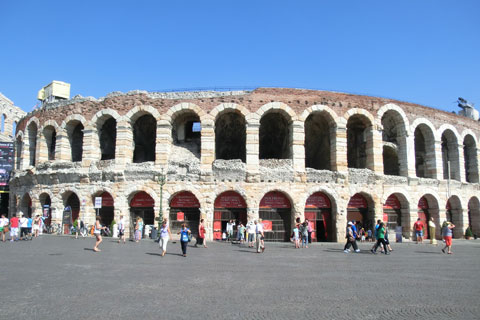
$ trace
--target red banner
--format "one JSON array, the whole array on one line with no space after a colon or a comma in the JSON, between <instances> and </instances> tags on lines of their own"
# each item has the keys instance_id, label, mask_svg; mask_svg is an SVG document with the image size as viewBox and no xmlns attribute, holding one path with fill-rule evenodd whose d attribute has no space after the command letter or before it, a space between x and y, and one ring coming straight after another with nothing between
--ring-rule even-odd
<instances>
[{"instance_id":1,"label":"red banner","mask_svg":"<svg viewBox=\"0 0 480 320\"><path fill-rule=\"evenodd\" d=\"M184 212L180 212L182 211L178 212L177 213L177 221L184 221Z\"/></svg>"},{"instance_id":2,"label":"red banner","mask_svg":"<svg viewBox=\"0 0 480 320\"><path fill-rule=\"evenodd\" d=\"M216 208L247 208L246 203L242 196L240 196L237 192L233 191L226 191L217 197L215 201L214 206Z\"/></svg>"},{"instance_id":3,"label":"red banner","mask_svg":"<svg viewBox=\"0 0 480 320\"><path fill-rule=\"evenodd\" d=\"M147 193L142 191L142 192L137 193L131 201L130 204L131 207L154 207L154 201Z\"/></svg>"},{"instance_id":4,"label":"red banner","mask_svg":"<svg viewBox=\"0 0 480 320\"><path fill-rule=\"evenodd\" d=\"M420 198L420 199L418 203L418 209L427 209L429 208L428 203L425 197L424 197Z\"/></svg>"},{"instance_id":5,"label":"red banner","mask_svg":"<svg viewBox=\"0 0 480 320\"><path fill-rule=\"evenodd\" d=\"M449 210L451 210L451 205L449 200L448 200L446 205L446 209Z\"/></svg>"},{"instance_id":6,"label":"red banner","mask_svg":"<svg viewBox=\"0 0 480 320\"><path fill-rule=\"evenodd\" d=\"M351 198L349 202L347 207L350 208L368 208L367 202L366 200L361 194L357 193L352 197Z\"/></svg>"},{"instance_id":7,"label":"red banner","mask_svg":"<svg viewBox=\"0 0 480 320\"><path fill-rule=\"evenodd\" d=\"M260 208L291 208L291 206L290 202L286 196L283 193L275 191L271 191L273 192L268 192L262 199L260 203Z\"/></svg>"},{"instance_id":8,"label":"red banner","mask_svg":"<svg viewBox=\"0 0 480 320\"><path fill-rule=\"evenodd\" d=\"M264 231L272 231L273 227L272 225L272 221L264 220L262 222Z\"/></svg>"},{"instance_id":9,"label":"red banner","mask_svg":"<svg viewBox=\"0 0 480 320\"><path fill-rule=\"evenodd\" d=\"M330 208L331 206L329 198L324 194L320 192L318 192L313 194L307 199L306 203L305 208Z\"/></svg>"},{"instance_id":10,"label":"red banner","mask_svg":"<svg viewBox=\"0 0 480 320\"><path fill-rule=\"evenodd\" d=\"M192 193L187 191L184 191L179 193L171 200L170 207L173 208L199 208L200 204L196 197Z\"/></svg>"},{"instance_id":11,"label":"red banner","mask_svg":"<svg viewBox=\"0 0 480 320\"><path fill-rule=\"evenodd\" d=\"M113 207L114 205L114 201L112 197L108 192L105 192L101 194L102 199L102 207Z\"/></svg>"},{"instance_id":12,"label":"red banner","mask_svg":"<svg viewBox=\"0 0 480 320\"><path fill-rule=\"evenodd\" d=\"M385 209L401 209L401 207L400 203L398 199L395 195L392 195L387 198L386 202L383 207Z\"/></svg>"}]
</instances>

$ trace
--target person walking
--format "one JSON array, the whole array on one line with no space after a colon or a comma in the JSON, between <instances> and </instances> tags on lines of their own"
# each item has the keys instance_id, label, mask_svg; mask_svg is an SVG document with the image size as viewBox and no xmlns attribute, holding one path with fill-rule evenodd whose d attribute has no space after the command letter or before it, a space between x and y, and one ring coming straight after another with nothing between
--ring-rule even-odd
<instances>
[{"instance_id":1,"label":"person walking","mask_svg":"<svg viewBox=\"0 0 480 320\"><path fill-rule=\"evenodd\" d=\"M256 240L257 246L256 244L257 249L257 253L262 253L265 251L264 236L264 230L263 226L262 219L259 219L257 223L257 221L255 222L256 226Z\"/></svg>"},{"instance_id":2,"label":"person walking","mask_svg":"<svg viewBox=\"0 0 480 320\"><path fill-rule=\"evenodd\" d=\"M181 225L181 229L177 234L181 235L180 236L180 242L182 250L183 256L186 257L187 251L187 245L190 240L189 235L190 237L191 232L187 227L185 223Z\"/></svg>"},{"instance_id":3,"label":"person walking","mask_svg":"<svg viewBox=\"0 0 480 320\"><path fill-rule=\"evenodd\" d=\"M101 218L100 216L96 216L96 220L94 226L94 234L96 238L96 241L93 251L98 252L102 251L98 248L98 247L103 240L102 241L101 230L102 230L106 229L101 224Z\"/></svg>"},{"instance_id":4,"label":"person walking","mask_svg":"<svg viewBox=\"0 0 480 320\"><path fill-rule=\"evenodd\" d=\"M254 247L256 228L255 224L253 221L249 221L247 225L248 243L248 247L254 248L252 247Z\"/></svg>"},{"instance_id":5,"label":"person walking","mask_svg":"<svg viewBox=\"0 0 480 320\"><path fill-rule=\"evenodd\" d=\"M302 248L308 248L308 240L309 242L308 233L308 223L306 220L301 226L300 230L301 234Z\"/></svg>"},{"instance_id":6,"label":"person walking","mask_svg":"<svg viewBox=\"0 0 480 320\"><path fill-rule=\"evenodd\" d=\"M18 234L19 220L16 216L16 214L13 214L11 219L10 220L10 240L11 242L16 241L18 241Z\"/></svg>"},{"instance_id":7,"label":"person walking","mask_svg":"<svg viewBox=\"0 0 480 320\"><path fill-rule=\"evenodd\" d=\"M20 240L27 240L28 230L28 220L21 212L19 221L20 231Z\"/></svg>"},{"instance_id":8,"label":"person walking","mask_svg":"<svg viewBox=\"0 0 480 320\"><path fill-rule=\"evenodd\" d=\"M2 242L4 242L6 241L5 236L9 223L9 219L5 217L5 214L2 214L0 220L0 233L2 236Z\"/></svg>"},{"instance_id":9,"label":"person walking","mask_svg":"<svg viewBox=\"0 0 480 320\"><path fill-rule=\"evenodd\" d=\"M387 247L389 251L390 252L394 251L393 250L390 244L389 239L389 230L385 225L385 234L384 239Z\"/></svg>"},{"instance_id":10,"label":"person walking","mask_svg":"<svg viewBox=\"0 0 480 320\"><path fill-rule=\"evenodd\" d=\"M74 221L73 226L75 233L75 239L78 239L78 235L80 231L80 220L78 216Z\"/></svg>"},{"instance_id":11,"label":"person walking","mask_svg":"<svg viewBox=\"0 0 480 320\"><path fill-rule=\"evenodd\" d=\"M416 244L423 243L423 227L424 227L423 223L419 217L415 223L414 222L414 227L416 238Z\"/></svg>"},{"instance_id":12,"label":"person walking","mask_svg":"<svg viewBox=\"0 0 480 320\"><path fill-rule=\"evenodd\" d=\"M33 235L35 238L39 236L40 229L41 225L41 220L40 215L36 215L33 221Z\"/></svg>"},{"instance_id":13,"label":"person walking","mask_svg":"<svg viewBox=\"0 0 480 320\"><path fill-rule=\"evenodd\" d=\"M346 231L346 239L347 239L346 243L344 247L344 252L349 254L350 250L351 245L356 253L360 252L360 250L357 245L355 236L353 230L353 224L352 222L348 222L347 224Z\"/></svg>"},{"instance_id":14,"label":"person walking","mask_svg":"<svg viewBox=\"0 0 480 320\"><path fill-rule=\"evenodd\" d=\"M305 220L305 221L307 224L308 239L308 243L312 243L312 237L311 237L313 230L311 224L310 224L308 219Z\"/></svg>"},{"instance_id":15,"label":"person walking","mask_svg":"<svg viewBox=\"0 0 480 320\"><path fill-rule=\"evenodd\" d=\"M204 219L202 218L198 227L198 238L197 236L195 247L198 247L198 245L202 245L206 248L207 248L205 238L206 230L204 224Z\"/></svg>"},{"instance_id":16,"label":"person walking","mask_svg":"<svg viewBox=\"0 0 480 320\"><path fill-rule=\"evenodd\" d=\"M120 218L118 223L117 224L118 234L119 240L118 238L118 243L119 243L123 240L124 245L126 243L125 236L125 220L123 215L120 215Z\"/></svg>"},{"instance_id":17,"label":"person walking","mask_svg":"<svg viewBox=\"0 0 480 320\"><path fill-rule=\"evenodd\" d=\"M384 249L384 253L387 255L389 255L390 254L388 250L387 245L385 241L385 229L384 224L385 223L381 222L378 229L377 234L377 241L374 248L370 251L375 254L377 253L376 251L378 247L382 244Z\"/></svg>"},{"instance_id":18,"label":"person walking","mask_svg":"<svg viewBox=\"0 0 480 320\"><path fill-rule=\"evenodd\" d=\"M240 244L244 243L245 239L245 233L246 227L242 224L244 223L240 222L237 228L237 242L238 240Z\"/></svg>"},{"instance_id":19,"label":"person walking","mask_svg":"<svg viewBox=\"0 0 480 320\"><path fill-rule=\"evenodd\" d=\"M162 250L162 252L161 256L163 256L166 254L167 244L169 240L172 236L171 237L171 232L167 224L167 221L163 221L160 230L160 238L159 245Z\"/></svg>"},{"instance_id":20,"label":"person walking","mask_svg":"<svg viewBox=\"0 0 480 320\"><path fill-rule=\"evenodd\" d=\"M452 253L451 249L452 245L453 228L455 228L455 226L453 223L449 222L447 222L445 226L445 227L442 228L442 235L445 242L445 246L442 250L443 253L453 254ZM447 249L447 252L445 252L445 249Z\"/></svg>"},{"instance_id":21,"label":"person walking","mask_svg":"<svg viewBox=\"0 0 480 320\"><path fill-rule=\"evenodd\" d=\"M137 242L137 243L142 239L143 225L143 219L139 216L137 216L135 227L134 238L135 242Z\"/></svg>"},{"instance_id":22,"label":"person walking","mask_svg":"<svg viewBox=\"0 0 480 320\"><path fill-rule=\"evenodd\" d=\"M299 239L299 226L297 223L292 230L292 239L295 245L295 248L300 248Z\"/></svg>"},{"instance_id":23,"label":"person walking","mask_svg":"<svg viewBox=\"0 0 480 320\"><path fill-rule=\"evenodd\" d=\"M235 226L235 222L233 220L229 220L229 223L228 221L226 227L227 237L227 241L232 241L233 237L233 227Z\"/></svg>"}]
</instances>

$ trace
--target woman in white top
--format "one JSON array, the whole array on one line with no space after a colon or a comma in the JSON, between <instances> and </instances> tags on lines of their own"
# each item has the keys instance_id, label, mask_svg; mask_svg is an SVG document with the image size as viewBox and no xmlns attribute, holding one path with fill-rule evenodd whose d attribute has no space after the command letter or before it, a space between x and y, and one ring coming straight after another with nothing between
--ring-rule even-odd
<instances>
[{"instance_id":1,"label":"woman in white top","mask_svg":"<svg viewBox=\"0 0 480 320\"><path fill-rule=\"evenodd\" d=\"M101 230L106 228L104 226L103 228L100 222L102 217L98 216L97 215L96 220L94 226L94 234L96 237L96 241L95 246L93 249L93 251L98 252L102 250L98 249L99 244L102 242Z\"/></svg>"},{"instance_id":2,"label":"woman in white top","mask_svg":"<svg viewBox=\"0 0 480 320\"><path fill-rule=\"evenodd\" d=\"M120 219L117 225L118 227L118 236L119 238L118 243L120 243L123 238L123 244L127 243L125 241L125 237L124 233L125 229L125 223L123 215L122 216L121 214Z\"/></svg>"},{"instance_id":3,"label":"woman in white top","mask_svg":"<svg viewBox=\"0 0 480 320\"><path fill-rule=\"evenodd\" d=\"M40 231L41 219L39 215L36 215L33 221L33 229L34 237L38 237L39 231Z\"/></svg>"},{"instance_id":4,"label":"woman in white top","mask_svg":"<svg viewBox=\"0 0 480 320\"><path fill-rule=\"evenodd\" d=\"M168 241L171 236L171 232L167 224L167 221L164 220L160 229L160 238L159 245L161 249L162 247L162 252L161 256L165 256Z\"/></svg>"}]
</instances>

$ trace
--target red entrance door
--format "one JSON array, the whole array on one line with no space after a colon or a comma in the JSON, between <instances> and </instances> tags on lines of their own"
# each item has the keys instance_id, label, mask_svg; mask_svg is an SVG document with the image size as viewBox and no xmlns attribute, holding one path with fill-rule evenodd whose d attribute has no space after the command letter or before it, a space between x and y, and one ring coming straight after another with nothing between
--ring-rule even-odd
<instances>
[{"instance_id":1,"label":"red entrance door","mask_svg":"<svg viewBox=\"0 0 480 320\"><path fill-rule=\"evenodd\" d=\"M305 207L305 219L309 219L309 224L313 231L311 237L311 241L326 241L331 240L332 234L331 227L331 204L329 199L324 193L318 192L313 194L307 199Z\"/></svg>"},{"instance_id":2,"label":"red entrance door","mask_svg":"<svg viewBox=\"0 0 480 320\"><path fill-rule=\"evenodd\" d=\"M213 234L213 238L216 240L221 240L222 236L222 231L226 229L226 225L229 220L233 220L236 223L242 222L245 226L247 222L246 202L241 195L234 191L226 191L219 195L216 199L214 205L215 211L214 211Z\"/></svg>"}]
</instances>

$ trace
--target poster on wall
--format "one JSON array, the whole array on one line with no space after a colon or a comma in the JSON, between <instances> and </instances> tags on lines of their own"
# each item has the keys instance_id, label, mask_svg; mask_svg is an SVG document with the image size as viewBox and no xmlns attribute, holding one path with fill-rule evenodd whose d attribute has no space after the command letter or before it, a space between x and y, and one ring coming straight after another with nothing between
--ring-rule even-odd
<instances>
[{"instance_id":1,"label":"poster on wall","mask_svg":"<svg viewBox=\"0 0 480 320\"><path fill-rule=\"evenodd\" d=\"M8 183L10 179L10 175L13 168L14 156L14 152L13 143L9 142L0 142L0 190L8 190Z\"/></svg>"}]
</instances>

